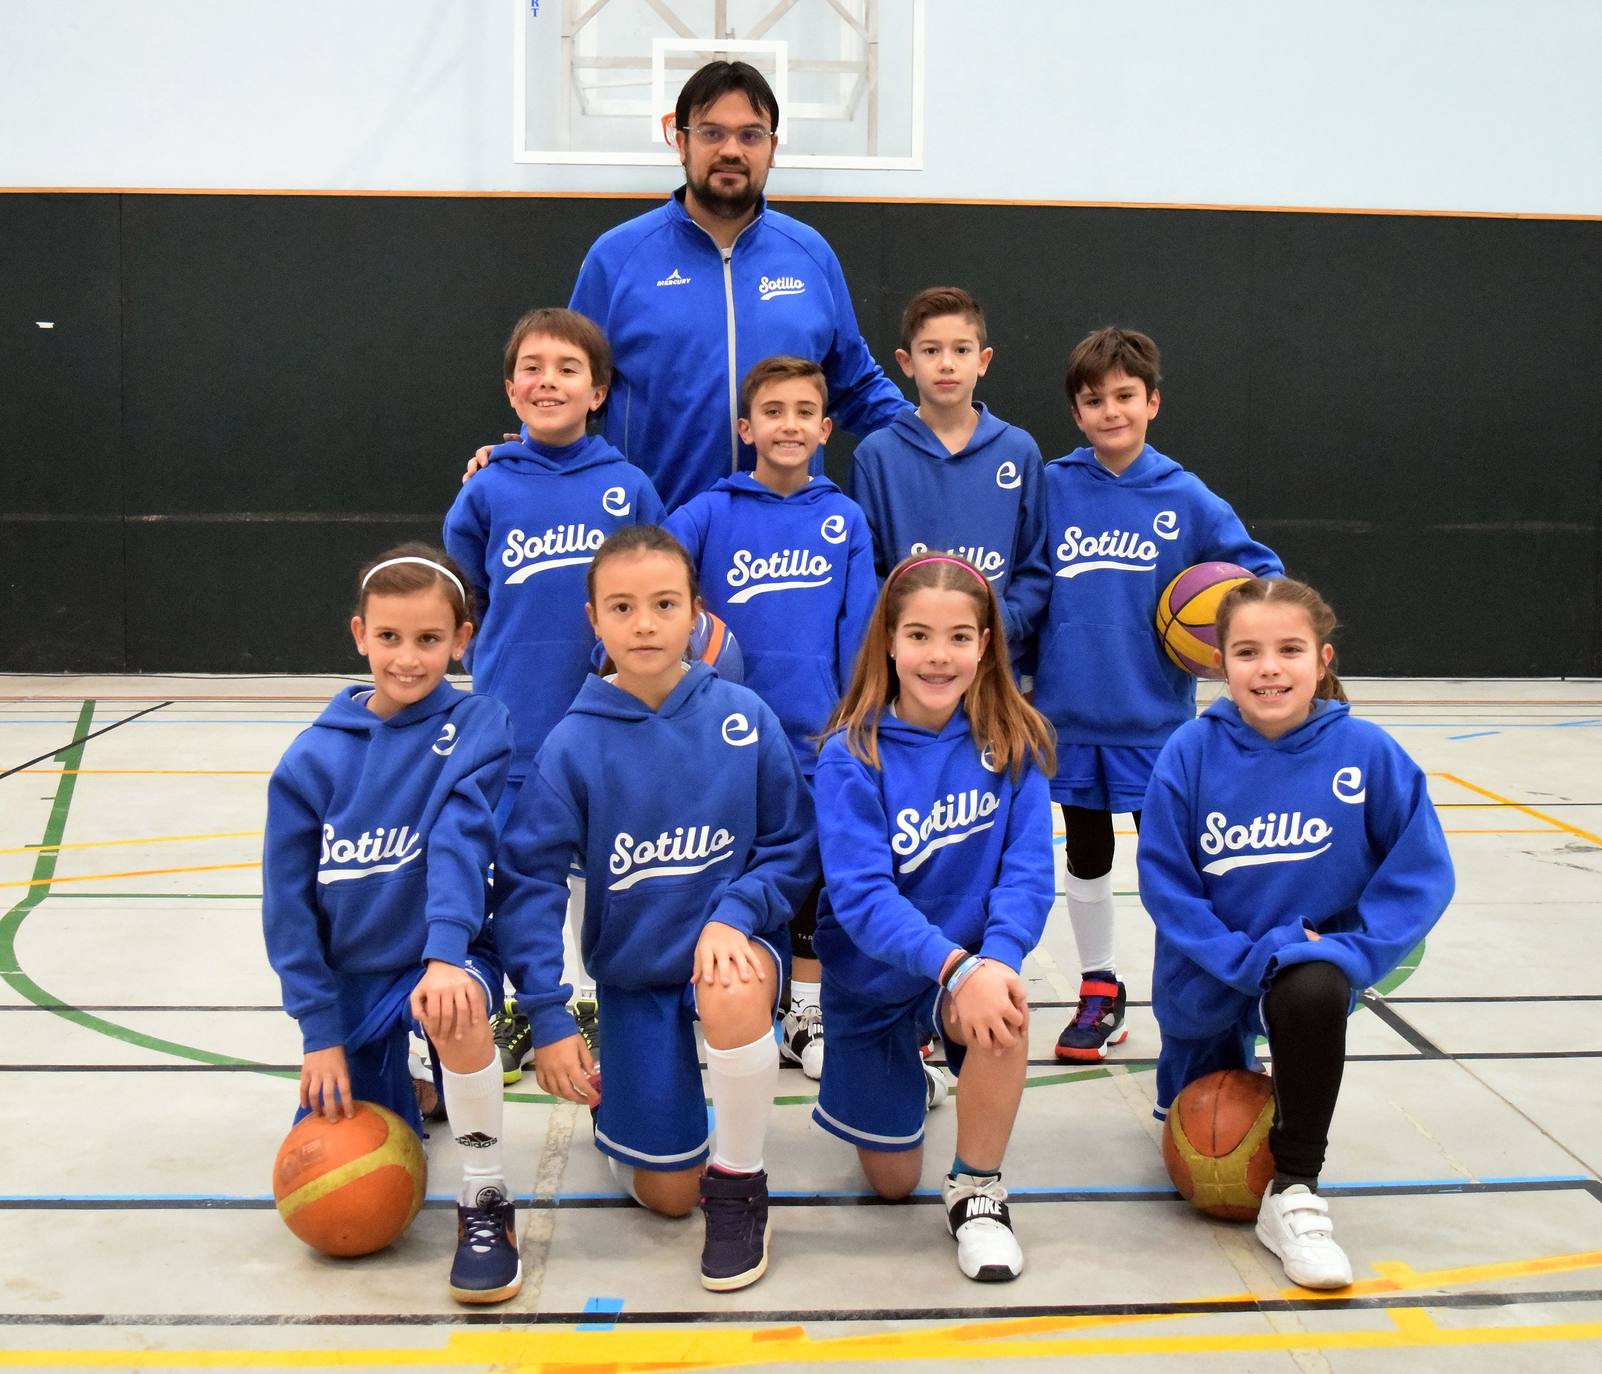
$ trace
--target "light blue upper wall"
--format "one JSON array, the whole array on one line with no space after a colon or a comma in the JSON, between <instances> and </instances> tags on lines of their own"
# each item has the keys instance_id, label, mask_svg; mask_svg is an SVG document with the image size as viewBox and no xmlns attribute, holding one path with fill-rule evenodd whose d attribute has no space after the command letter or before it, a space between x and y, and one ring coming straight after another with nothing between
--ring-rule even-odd
<instances>
[{"instance_id":1,"label":"light blue upper wall","mask_svg":"<svg viewBox=\"0 0 1602 1374\"><path fill-rule=\"evenodd\" d=\"M1169 0L1111 5L1069 0L928 0L926 167L921 171L778 170L769 188L777 194L1354 207L1602 215L1602 4L1583 0L1345 0L1341 3ZM514 0L145 0L5 0L0 5L0 186L466 191L660 191L675 183L668 169L523 166L511 160Z\"/></svg>"}]
</instances>

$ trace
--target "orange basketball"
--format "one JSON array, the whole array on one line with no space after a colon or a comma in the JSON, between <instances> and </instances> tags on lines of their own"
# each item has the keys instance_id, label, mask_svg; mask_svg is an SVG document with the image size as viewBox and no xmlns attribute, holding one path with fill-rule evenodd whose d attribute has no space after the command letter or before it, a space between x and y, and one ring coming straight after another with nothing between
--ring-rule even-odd
<instances>
[{"instance_id":1,"label":"orange basketball","mask_svg":"<svg viewBox=\"0 0 1602 1374\"><path fill-rule=\"evenodd\" d=\"M1163 1159L1169 1175L1179 1193L1206 1215L1233 1220L1255 1220L1262 1197L1272 1180L1275 1168L1267 1137L1275 1115L1272 1085L1269 1076L1244 1070L1224 1070L1207 1075L1187 1085L1170 1108L1163 1137Z\"/></svg>"},{"instance_id":2,"label":"orange basketball","mask_svg":"<svg viewBox=\"0 0 1602 1374\"><path fill-rule=\"evenodd\" d=\"M358 1101L353 1118L330 1121L320 1115L307 1116L292 1128L279 1150L274 1164L273 1189L278 1212L293 1233L311 1247L332 1257L362 1256L384 1248L402 1233L420 1210L426 1189L427 1161L417 1134L394 1113L374 1103Z\"/></svg>"}]
</instances>

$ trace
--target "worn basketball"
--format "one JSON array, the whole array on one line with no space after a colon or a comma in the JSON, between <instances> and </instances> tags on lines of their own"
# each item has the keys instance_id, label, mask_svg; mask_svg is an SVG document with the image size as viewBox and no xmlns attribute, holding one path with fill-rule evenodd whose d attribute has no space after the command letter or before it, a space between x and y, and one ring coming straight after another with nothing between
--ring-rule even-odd
<instances>
[{"instance_id":1,"label":"worn basketball","mask_svg":"<svg viewBox=\"0 0 1602 1374\"><path fill-rule=\"evenodd\" d=\"M385 1248L403 1232L420 1210L426 1189L427 1159L415 1131L393 1112L374 1103L358 1101L353 1118L330 1121L318 1114L305 1117L292 1128L279 1150L273 1168L273 1191L279 1213L296 1237L326 1255L344 1257L364 1255Z\"/></svg>"},{"instance_id":2,"label":"worn basketball","mask_svg":"<svg viewBox=\"0 0 1602 1374\"><path fill-rule=\"evenodd\" d=\"M743 655L737 641L725 622L712 612L703 610L698 616L692 631L688 651L690 660L704 662L722 678L735 683L744 683Z\"/></svg>"},{"instance_id":3,"label":"worn basketball","mask_svg":"<svg viewBox=\"0 0 1602 1374\"><path fill-rule=\"evenodd\" d=\"M1255 576L1249 570L1229 562L1205 562L1183 569L1164 589L1158 601L1155 619L1156 631L1167 655L1177 666L1199 678L1220 679L1224 674L1213 664L1213 653L1218 647L1214 625L1219 604L1228 590Z\"/></svg>"},{"instance_id":4,"label":"worn basketball","mask_svg":"<svg viewBox=\"0 0 1602 1374\"><path fill-rule=\"evenodd\" d=\"M1170 1108L1163 1138L1163 1159L1170 1178L1181 1195L1199 1210L1211 1216L1233 1220L1254 1220L1262 1198L1273 1178L1275 1166L1267 1141L1275 1110L1271 1082L1267 1075L1236 1069L1211 1073L1186 1086Z\"/></svg>"}]
</instances>

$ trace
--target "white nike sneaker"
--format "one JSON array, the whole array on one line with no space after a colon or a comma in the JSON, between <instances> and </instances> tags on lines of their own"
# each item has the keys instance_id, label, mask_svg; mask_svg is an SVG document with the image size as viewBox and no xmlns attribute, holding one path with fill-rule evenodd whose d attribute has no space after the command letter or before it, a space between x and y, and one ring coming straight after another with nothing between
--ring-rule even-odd
<instances>
[{"instance_id":1,"label":"white nike sneaker","mask_svg":"<svg viewBox=\"0 0 1602 1374\"><path fill-rule=\"evenodd\" d=\"M1277 1194L1271 1190L1263 1197L1256 1225L1256 1235L1263 1244L1281 1260L1287 1277L1295 1284L1309 1289L1333 1289L1351 1285L1353 1277L1349 1259L1333 1237L1333 1224L1328 1214L1328 1203L1320 1196L1298 1183Z\"/></svg>"},{"instance_id":2,"label":"white nike sneaker","mask_svg":"<svg viewBox=\"0 0 1602 1374\"><path fill-rule=\"evenodd\" d=\"M958 1265L966 1277L982 1282L997 1282L1015 1280L1023 1270L1023 1258L1021 1249L1011 1228L1006 1191L999 1177L960 1176L942 1178L941 1191L947 1214L948 1230L957 1243Z\"/></svg>"},{"instance_id":3,"label":"white nike sneaker","mask_svg":"<svg viewBox=\"0 0 1602 1374\"><path fill-rule=\"evenodd\" d=\"M949 1093L949 1086L944 1072L936 1065L923 1060L922 1066L926 1081L926 1113L935 1110L947 1100Z\"/></svg>"}]
</instances>

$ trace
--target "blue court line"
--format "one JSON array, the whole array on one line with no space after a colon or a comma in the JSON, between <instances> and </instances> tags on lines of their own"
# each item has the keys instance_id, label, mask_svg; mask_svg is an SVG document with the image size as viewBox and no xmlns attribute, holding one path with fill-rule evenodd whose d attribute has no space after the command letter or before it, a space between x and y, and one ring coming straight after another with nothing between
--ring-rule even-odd
<instances>
[{"instance_id":1,"label":"blue court line","mask_svg":"<svg viewBox=\"0 0 1602 1374\"><path fill-rule=\"evenodd\" d=\"M581 1312L614 1319L623 1309L625 1300L619 1298L605 1297L590 1297L585 1302ZM616 1326L615 1319L579 1323L575 1329L580 1332L612 1331Z\"/></svg>"},{"instance_id":2,"label":"blue court line","mask_svg":"<svg viewBox=\"0 0 1602 1374\"><path fill-rule=\"evenodd\" d=\"M1490 730L1467 734L1448 737L1448 741L1456 741L1497 735L1502 732L1498 730Z\"/></svg>"},{"instance_id":3,"label":"blue court line","mask_svg":"<svg viewBox=\"0 0 1602 1374\"><path fill-rule=\"evenodd\" d=\"M1458 1188L1470 1191L1487 1186L1501 1187L1596 1183L1596 1179L1586 1173L1524 1176L1499 1176L1470 1179L1460 1177L1354 1180L1321 1183L1321 1190L1334 1194L1360 1189L1401 1190L1424 1188ZM271 1193L231 1195L198 1193L44 1193L40 1194L0 1194L0 1205L21 1206L36 1203L147 1203L184 1202L223 1205L273 1203ZM1176 1196L1170 1185L1067 1185L1007 1188L1012 1198L1064 1193L1162 1197ZM859 1201L877 1196L870 1190L771 1189L772 1198ZM627 1195L615 1189L558 1193L553 1199L541 1199L545 1204L620 1199ZM426 1201L434 1203L455 1203L457 1192L427 1192ZM938 1198L939 1188L918 1188L913 1197ZM516 1202L532 1203L532 1194L518 1193Z\"/></svg>"}]
</instances>

